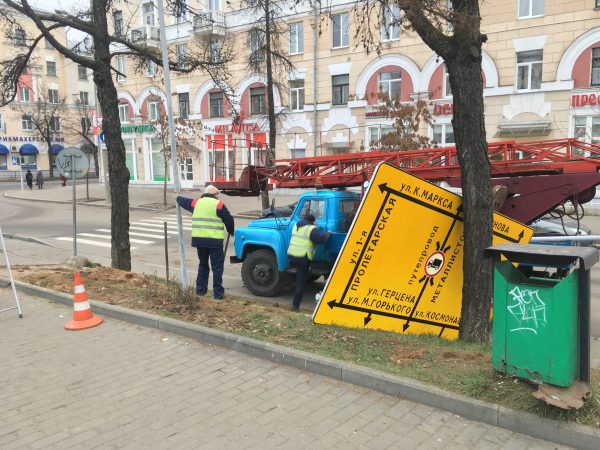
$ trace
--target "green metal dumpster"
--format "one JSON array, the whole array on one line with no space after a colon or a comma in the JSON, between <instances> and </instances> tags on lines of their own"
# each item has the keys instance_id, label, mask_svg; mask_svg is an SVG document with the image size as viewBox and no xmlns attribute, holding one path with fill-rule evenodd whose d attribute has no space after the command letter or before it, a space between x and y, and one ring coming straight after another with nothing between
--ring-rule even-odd
<instances>
[{"instance_id":1,"label":"green metal dumpster","mask_svg":"<svg viewBox=\"0 0 600 450\"><path fill-rule=\"evenodd\" d=\"M598 261L598 251L594 248L544 245L501 244L487 249L487 254L494 257L494 297L492 343L492 366L498 371L530 380L564 387L571 386L577 379L589 384L589 349L590 285L589 268ZM523 267L527 268L528 275L524 275ZM520 263L521 270L513 263ZM502 261L501 255L508 259Z\"/></svg>"}]
</instances>

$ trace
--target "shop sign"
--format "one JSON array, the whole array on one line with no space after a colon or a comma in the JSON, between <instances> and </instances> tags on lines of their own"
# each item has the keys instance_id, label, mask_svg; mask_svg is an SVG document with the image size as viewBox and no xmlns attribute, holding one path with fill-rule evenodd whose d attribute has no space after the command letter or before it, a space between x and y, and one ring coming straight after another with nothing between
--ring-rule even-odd
<instances>
[{"instance_id":1,"label":"shop sign","mask_svg":"<svg viewBox=\"0 0 600 450\"><path fill-rule=\"evenodd\" d=\"M446 103L444 104L433 104L433 110L432 114L435 115L453 115L453 103Z\"/></svg>"},{"instance_id":2,"label":"shop sign","mask_svg":"<svg viewBox=\"0 0 600 450\"><path fill-rule=\"evenodd\" d=\"M142 133L153 132L155 131L155 127L153 125L149 124L145 124L143 125L130 125L122 126L121 129L121 133Z\"/></svg>"},{"instance_id":3,"label":"shop sign","mask_svg":"<svg viewBox=\"0 0 600 450\"><path fill-rule=\"evenodd\" d=\"M45 142L45 139L41 137L33 136L7 136L2 138L2 140L12 142ZM64 138L62 137L57 137L52 139L55 142L64 142Z\"/></svg>"},{"instance_id":4,"label":"shop sign","mask_svg":"<svg viewBox=\"0 0 600 450\"><path fill-rule=\"evenodd\" d=\"M366 112L366 116L367 118L372 117L383 117L387 116L387 113L384 111L378 110L374 110L376 111L368 111Z\"/></svg>"},{"instance_id":5,"label":"shop sign","mask_svg":"<svg viewBox=\"0 0 600 450\"><path fill-rule=\"evenodd\" d=\"M249 132L258 132L262 131L258 123L244 123L237 126L231 124L217 125L213 128L206 126L203 127L203 130L208 131L219 134L223 134Z\"/></svg>"},{"instance_id":6,"label":"shop sign","mask_svg":"<svg viewBox=\"0 0 600 450\"><path fill-rule=\"evenodd\" d=\"M600 105L600 94L592 93L588 94L576 94L572 95L571 106L574 107L581 107L589 105L590 106Z\"/></svg>"}]
</instances>

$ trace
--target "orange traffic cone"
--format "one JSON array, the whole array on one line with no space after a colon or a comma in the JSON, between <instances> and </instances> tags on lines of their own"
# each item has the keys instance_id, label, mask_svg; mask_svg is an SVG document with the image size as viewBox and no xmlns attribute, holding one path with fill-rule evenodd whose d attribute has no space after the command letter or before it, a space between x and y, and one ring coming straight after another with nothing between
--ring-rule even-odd
<instances>
[{"instance_id":1,"label":"orange traffic cone","mask_svg":"<svg viewBox=\"0 0 600 450\"><path fill-rule=\"evenodd\" d=\"M96 326L102 323L103 319L100 317L93 315L88 299L82 279L79 272L76 272L74 279L74 305L73 320L67 323L64 327L67 330L82 330Z\"/></svg>"}]
</instances>

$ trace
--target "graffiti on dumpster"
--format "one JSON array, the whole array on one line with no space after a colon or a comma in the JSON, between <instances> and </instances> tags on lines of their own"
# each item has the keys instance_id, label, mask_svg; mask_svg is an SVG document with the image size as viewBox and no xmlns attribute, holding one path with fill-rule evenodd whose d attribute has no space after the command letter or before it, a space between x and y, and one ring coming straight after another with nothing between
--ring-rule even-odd
<instances>
[{"instance_id":1,"label":"graffiti on dumpster","mask_svg":"<svg viewBox=\"0 0 600 450\"><path fill-rule=\"evenodd\" d=\"M430 333L450 339L458 339L462 300L463 254L464 247L462 197L390 165L383 163L377 168L313 315L313 322L320 324L332 324L357 328L371 328L407 334ZM493 242L527 243L533 233L532 229L495 212L493 224Z\"/></svg>"},{"instance_id":2,"label":"graffiti on dumpster","mask_svg":"<svg viewBox=\"0 0 600 450\"><path fill-rule=\"evenodd\" d=\"M517 285L509 292L512 297L513 304L507 306L508 310L517 321L519 326L509 331L530 331L537 335L539 326L546 323L546 305L540 297L538 290L526 289L520 289Z\"/></svg>"}]
</instances>

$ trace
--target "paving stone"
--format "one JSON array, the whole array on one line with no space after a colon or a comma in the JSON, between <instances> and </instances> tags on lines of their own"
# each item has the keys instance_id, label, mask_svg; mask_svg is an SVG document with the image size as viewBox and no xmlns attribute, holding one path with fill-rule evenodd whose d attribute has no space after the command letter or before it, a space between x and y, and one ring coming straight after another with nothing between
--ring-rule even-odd
<instances>
[{"instance_id":1,"label":"paving stone","mask_svg":"<svg viewBox=\"0 0 600 450\"><path fill-rule=\"evenodd\" d=\"M108 318L98 327L78 332L67 332L62 328L70 313L69 308L23 295L25 318L21 320L8 315L0 315L1 345L3 384L0 388L0 421L5 431L0 437L1 448L131 448L158 449L325 448L329 449L380 448L503 448L511 449L556 447L548 443L464 419L452 414L352 385L157 330L149 329Z\"/></svg>"}]
</instances>

